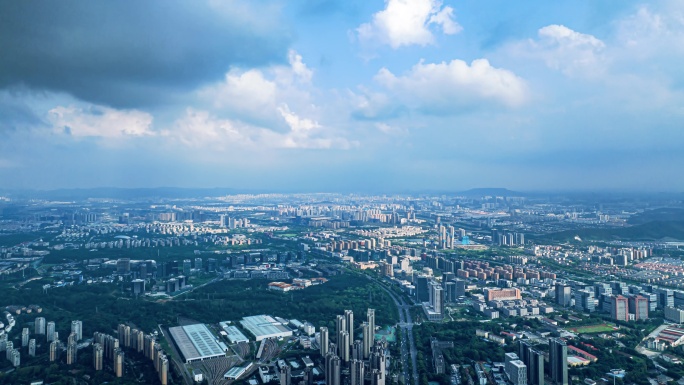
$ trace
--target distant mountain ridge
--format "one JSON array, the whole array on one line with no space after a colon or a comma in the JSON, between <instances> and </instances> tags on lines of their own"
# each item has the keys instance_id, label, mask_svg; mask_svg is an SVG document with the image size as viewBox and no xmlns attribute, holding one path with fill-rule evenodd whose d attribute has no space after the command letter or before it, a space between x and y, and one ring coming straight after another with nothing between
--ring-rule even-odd
<instances>
[{"instance_id":1,"label":"distant mountain ridge","mask_svg":"<svg viewBox=\"0 0 684 385\"><path fill-rule=\"evenodd\" d=\"M214 197L223 196L231 194L250 193L262 193L265 191L251 190L243 190L231 188L191 188L171 187L137 188L98 187L100 188L93 188L59 189L51 190L10 190L5 193L11 197L24 198L60 200L80 200L90 198L102 199L106 198L119 199L169 198L187 198Z\"/></svg>"},{"instance_id":2,"label":"distant mountain ridge","mask_svg":"<svg viewBox=\"0 0 684 385\"><path fill-rule=\"evenodd\" d=\"M525 196L526 194L510 190L506 188L474 188L458 193L459 195L468 196L489 196L518 197Z\"/></svg>"},{"instance_id":3,"label":"distant mountain ridge","mask_svg":"<svg viewBox=\"0 0 684 385\"><path fill-rule=\"evenodd\" d=\"M270 190L262 189L245 189L220 187L208 188L164 187L140 188L97 187L92 188L55 189L51 190L0 190L0 195L4 194L14 198L31 199L66 200L81 200L90 198L101 199L109 198L114 199L133 199L160 198L171 199L175 198L186 199L208 197L216 197L235 194L295 193L299 191ZM506 197L519 196L524 196L525 194L509 190L505 188L476 188L460 192L451 192L433 193L474 197L489 196L502 196ZM420 194L419 191L412 194Z\"/></svg>"},{"instance_id":4,"label":"distant mountain ridge","mask_svg":"<svg viewBox=\"0 0 684 385\"><path fill-rule=\"evenodd\" d=\"M673 208L665 207L646 211L632 216L628 219L628 223L634 225L643 224L655 221L675 221L684 222L684 209L675 207Z\"/></svg>"},{"instance_id":5,"label":"distant mountain ridge","mask_svg":"<svg viewBox=\"0 0 684 385\"><path fill-rule=\"evenodd\" d=\"M373 186L373 188L357 190L351 188L340 191L335 191L331 189L311 190L307 189L301 190L278 188L272 189L252 188L214 187L205 188L171 187L129 188L117 187L67 188L47 190L27 189L0 189L0 196L6 196L15 199L38 199L71 201L90 198L101 199L109 198L114 199L153 199L157 198L166 199L187 199L209 197L217 197L236 194L265 194L324 193L356 194L379 195L390 194L417 196L423 195L446 196L461 196L475 198L488 196L499 197L516 197L539 198L563 197L574 200L580 200L587 204L612 199L627 199L640 196L661 199L684 199L684 194L680 192L670 193L632 193L600 191L596 192L568 191L528 191L522 192L499 187L475 188L462 191L454 190L433 190L435 189L384 191L381 186ZM684 219L684 214L681 218L670 219Z\"/></svg>"}]
</instances>

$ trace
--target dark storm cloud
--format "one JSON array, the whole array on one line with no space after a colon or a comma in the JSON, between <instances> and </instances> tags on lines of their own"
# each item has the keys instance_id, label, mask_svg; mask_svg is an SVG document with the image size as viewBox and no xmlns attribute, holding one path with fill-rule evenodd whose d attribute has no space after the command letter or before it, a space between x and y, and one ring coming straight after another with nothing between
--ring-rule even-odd
<instances>
[{"instance_id":1,"label":"dark storm cloud","mask_svg":"<svg viewBox=\"0 0 684 385\"><path fill-rule=\"evenodd\" d=\"M221 78L231 65L258 66L286 60L290 34L266 14L255 14L241 6L226 2L217 2L221 8L217 9L199 1L81 1L1 0L0 5L0 89L23 84L31 88L67 92L83 100L119 107L133 107L154 104L206 82ZM258 2L248 2L249 6L258 9Z\"/></svg>"},{"instance_id":2,"label":"dark storm cloud","mask_svg":"<svg viewBox=\"0 0 684 385\"><path fill-rule=\"evenodd\" d=\"M32 127L45 124L41 118L25 103L24 103L12 93L6 92L0 92L0 134L5 134L11 131L16 131L26 127Z\"/></svg>"}]
</instances>

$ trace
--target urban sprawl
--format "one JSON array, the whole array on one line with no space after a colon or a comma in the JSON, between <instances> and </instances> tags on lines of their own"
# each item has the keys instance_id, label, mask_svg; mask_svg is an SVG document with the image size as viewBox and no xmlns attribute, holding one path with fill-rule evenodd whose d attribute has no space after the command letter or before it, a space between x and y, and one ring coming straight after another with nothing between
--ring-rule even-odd
<instances>
[{"instance_id":1,"label":"urban sprawl","mask_svg":"<svg viewBox=\"0 0 684 385\"><path fill-rule=\"evenodd\" d=\"M242 194L192 198L158 197L92 197L80 199L16 196L0 198L0 384L244 384L409 385L684 384L684 251L677 227L684 218L683 201L667 196L547 196L483 190L449 195Z\"/></svg>"}]
</instances>

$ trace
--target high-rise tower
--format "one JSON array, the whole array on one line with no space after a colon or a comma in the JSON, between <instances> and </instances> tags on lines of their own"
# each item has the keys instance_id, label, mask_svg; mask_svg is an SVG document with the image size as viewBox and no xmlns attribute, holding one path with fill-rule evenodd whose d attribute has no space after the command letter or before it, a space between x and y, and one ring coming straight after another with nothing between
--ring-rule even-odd
<instances>
[{"instance_id":1,"label":"high-rise tower","mask_svg":"<svg viewBox=\"0 0 684 385\"><path fill-rule=\"evenodd\" d=\"M28 352L29 356L34 357L35 357L36 353L36 340L34 339L30 339L29 341L28 348Z\"/></svg>"},{"instance_id":2,"label":"high-rise tower","mask_svg":"<svg viewBox=\"0 0 684 385\"><path fill-rule=\"evenodd\" d=\"M74 342L67 344L67 365L72 365L76 363L77 361L77 344Z\"/></svg>"},{"instance_id":3,"label":"high-rise tower","mask_svg":"<svg viewBox=\"0 0 684 385\"><path fill-rule=\"evenodd\" d=\"M35 324L34 333L37 334L44 335L46 332L46 321L44 317L37 317L35 320Z\"/></svg>"},{"instance_id":4,"label":"high-rise tower","mask_svg":"<svg viewBox=\"0 0 684 385\"><path fill-rule=\"evenodd\" d=\"M353 337L351 338L353 341L354 323L354 318L353 311L351 310L345 310L345 330L349 332L349 334Z\"/></svg>"},{"instance_id":5,"label":"high-rise tower","mask_svg":"<svg viewBox=\"0 0 684 385\"><path fill-rule=\"evenodd\" d=\"M124 357L124 353L121 349L117 349L115 353L114 364L114 368L115 376L119 378L123 376Z\"/></svg>"},{"instance_id":6,"label":"high-rise tower","mask_svg":"<svg viewBox=\"0 0 684 385\"><path fill-rule=\"evenodd\" d=\"M566 342L559 338L553 338L549 340L550 349L549 352L549 358L550 374L553 384L558 385L568 385L567 351L567 346Z\"/></svg>"},{"instance_id":7,"label":"high-rise tower","mask_svg":"<svg viewBox=\"0 0 684 385\"><path fill-rule=\"evenodd\" d=\"M59 351L58 349L59 345L59 341L53 341L50 343L49 350L49 361L52 362L56 361L58 358Z\"/></svg>"},{"instance_id":8,"label":"high-rise tower","mask_svg":"<svg viewBox=\"0 0 684 385\"><path fill-rule=\"evenodd\" d=\"M55 341L55 322L51 321L47 323L47 340L48 342L52 342Z\"/></svg>"},{"instance_id":9,"label":"high-rise tower","mask_svg":"<svg viewBox=\"0 0 684 385\"><path fill-rule=\"evenodd\" d=\"M325 379L326 385L340 385L341 381L341 365L340 358L330 351L325 358Z\"/></svg>"},{"instance_id":10,"label":"high-rise tower","mask_svg":"<svg viewBox=\"0 0 684 385\"><path fill-rule=\"evenodd\" d=\"M338 342L339 358L346 364L350 361L350 336L348 331L344 331L340 333L340 338Z\"/></svg>"},{"instance_id":11,"label":"high-rise tower","mask_svg":"<svg viewBox=\"0 0 684 385\"><path fill-rule=\"evenodd\" d=\"M95 343L93 346L93 363L94 369L98 371L103 369L103 360L104 352L103 347L99 343Z\"/></svg>"},{"instance_id":12,"label":"high-rise tower","mask_svg":"<svg viewBox=\"0 0 684 385\"><path fill-rule=\"evenodd\" d=\"M363 322L361 328L362 326L363 340L363 359L367 359L369 356L371 347L373 342L372 339L372 334L370 330L370 326L368 322Z\"/></svg>"},{"instance_id":13,"label":"high-rise tower","mask_svg":"<svg viewBox=\"0 0 684 385\"><path fill-rule=\"evenodd\" d=\"M360 360L351 360L351 385L364 385L364 362Z\"/></svg>"},{"instance_id":14,"label":"high-rise tower","mask_svg":"<svg viewBox=\"0 0 684 385\"><path fill-rule=\"evenodd\" d=\"M320 352L321 356L325 357L328 352L329 344L329 332L327 327L321 327L320 330Z\"/></svg>"},{"instance_id":15,"label":"high-rise tower","mask_svg":"<svg viewBox=\"0 0 684 385\"><path fill-rule=\"evenodd\" d=\"M76 334L76 340L78 341L82 340L82 321L78 320L74 320L71 324L71 332Z\"/></svg>"},{"instance_id":16,"label":"high-rise tower","mask_svg":"<svg viewBox=\"0 0 684 385\"><path fill-rule=\"evenodd\" d=\"M367 322L369 325L371 338L371 342L370 345L372 346L374 342L375 328L375 309L368 309L367 312Z\"/></svg>"},{"instance_id":17,"label":"high-rise tower","mask_svg":"<svg viewBox=\"0 0 684 385\"><path fill-rule=\"evenodd\" d=\"M29 329L27 328L23 328L22 330L22 334L21 339L22 347L27 347L29 342Z\"/></svg>"}]
</instances>

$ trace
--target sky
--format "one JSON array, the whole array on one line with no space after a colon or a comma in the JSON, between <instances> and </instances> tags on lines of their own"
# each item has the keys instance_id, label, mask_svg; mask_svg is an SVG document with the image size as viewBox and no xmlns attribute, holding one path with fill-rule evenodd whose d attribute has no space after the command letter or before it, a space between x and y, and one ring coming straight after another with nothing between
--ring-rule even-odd
<instances>
[{"instance_id":1,"label":"sky","mask_svg":"<svg viewBox=\"0 0 684 385\"><path fill-rule=\"evenodd\" d=\"M565 1L455 0L149 0L94 1L0 0L0 189L42 189L104 187L219 187L297 191L458 191L479 187L504 187L518 191L555 190L683 191L684 184L684 1L580 0Z\"/></svg>"}]
</instances>

